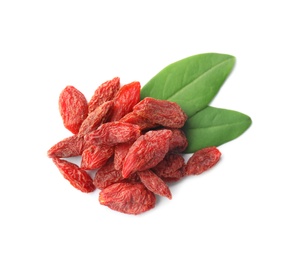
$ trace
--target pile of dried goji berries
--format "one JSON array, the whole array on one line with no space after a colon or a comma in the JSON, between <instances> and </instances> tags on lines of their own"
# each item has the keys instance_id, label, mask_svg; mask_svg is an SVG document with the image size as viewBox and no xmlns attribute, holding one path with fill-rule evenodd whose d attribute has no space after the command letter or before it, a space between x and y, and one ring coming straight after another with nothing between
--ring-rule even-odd
<instances>
[{"instance_id":1,"label":"pile of dried goji berries","mask_svg":"<svg viewBox=\"0 0 296 260\"><path fill-rule=\"evenodd\" d=\"M59 96L59 110L65 127L73 134L48 149L48 154L64 177L76 188L83 192L92 192L97 188L101 190L99 196L99 202L114 210L129 214L138 214L155 207L156 195L165 196L171 200L172 196L167 183L176 181L186 176L199 174L212 167L220 158L221 152L215 147L208 147L195 152L186 163L182 155L188 144L186 137L181 129L185 124L187 117L178 104L173 102L151 98L140 99L140 83L136 81L120 87L120 79L117 77L104 83L98 87L89 102L81 92L72 86L67 86ZM63 158L81 156L81 164L77 165ZM96 170L94 178L91 177L90 170Z\"/></svg>"}]
</instances>

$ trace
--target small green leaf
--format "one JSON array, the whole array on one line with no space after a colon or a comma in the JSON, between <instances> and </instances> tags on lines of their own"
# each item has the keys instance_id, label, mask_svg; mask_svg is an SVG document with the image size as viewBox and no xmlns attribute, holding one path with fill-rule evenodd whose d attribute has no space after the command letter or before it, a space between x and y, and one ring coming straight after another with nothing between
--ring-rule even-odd
<instances>
[{"instance_id":1,"label":"small green leaf","mask_svg":"<svg viewBox=\"0 0 296 260\"><path fill-rule=\"evenodd\" d=\"M197 113L188 119L184 127L184 131L187 137L188 141L188 146L185 152L188 153L192 153L202 148L212 146L217 146L221 145L238 137L242 134L248 129L252 122L251 118L246 115L236 111L212 107L206 107L206 108Z\"/></svg>"},{"instance_id":2,"label":"small green leaf","mask_svg":"<svg viewBox=\"0 0 296 260\"><path fill-rule=\"evenodd\" d=\"M192 116L209 104L215 96L234 67L235 61L235 57L226 54L210 53L205 53L192 56L173 63L163 69L146 84L141 90L141 99L149 97L177 102L188 116Z\"/></svg>"}]
</instances>

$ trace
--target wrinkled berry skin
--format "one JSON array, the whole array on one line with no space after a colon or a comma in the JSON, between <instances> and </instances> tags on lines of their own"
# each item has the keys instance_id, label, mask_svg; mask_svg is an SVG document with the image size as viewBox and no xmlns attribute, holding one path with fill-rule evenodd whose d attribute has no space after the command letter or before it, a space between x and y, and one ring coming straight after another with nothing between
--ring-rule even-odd
<instances>
[{"instance_id":1,"label":"wrinkled berry skin","mask_svg":"<svg viewBox=\"0 0 296 260\"><path fill-rule=\"evenodd\" d=\"M133 143L131 142L125 142L127 143L122 143L115 146L114 151L114 168L117 170L121 170L122 168L123 162L129 150Z\"/></svg>"},{"instance_id":2,"label":"wrinkled berry skin","mask_svg":"<svg viewBox=\"0 0 296 260\"><path fill-rule=\"evenodd\" d=\"M91 142L95 144L116 145L116 144L128 142L136 140L141 134L141 132L139 126L127 123L117 121L115 122L108 122L104 124L103 124L97 129L85 136L85 140L89 142Z\"/></svg>"},{"instance_id":3,"label":"wrinkled berry skin","mask_svg":"<svg viewBox=\"0 0 296 260\"><path fill-rule=\"evenodd\" d=\"M109 80L100 85L95 91L88 104L88 108L89 112L90 113L105 102L112 100L116 95L120 87L120 78L118 77L116 77L111 80Z\"/></svg>"},{"instance_id":4,"label":"wrinkled berry skin","mask_svg":"<svg viewBox=\"0 0 296 260\"><path fill-rule=\"evenodd\" d=\"M163 160L169 149L170 139L172 135L172 131L167 129L160 130L153 130L149 131L145 134L140 136L133 144L130 148L124 160L122 170L122 174L125 179L132 173L139 171L143 171L151 168L157 165L161 161Z\"/></svg>"},{"instance_id":5,"label":"wrinkled berry skin","mask_svg":"<svg viewBox=\"0 0 296 260\"><path fill-rule=\"evenodd\" d=\"M166 197L169 199L172 199L172 195L170 190L166 183L152 171L150 170L146 170L137 173L140 178L141 182L144 184L147 189L151 191L155 194Z\"/></svg>"},{"instance_id":6,"label":"wrinkled berry skin","mask_svg":"<svg viewBox=\"0 0 296 260\"><path fill-rule=\"evenodd\" d=\"M137 104L133 108L133 112L147 119L152 123L164 126L170 128L182 128L187 120L187 116L185 113L177 103L165 100L159 100L154 98L148 97L142 100Z\"/></svg>"},{"instance_id":7,"label":"wrinkled berry skin","mask_svg":"<svg viewBox=\"0 0 296 260\"><path fill-rule=\"evenodd\" d=\"M113 109L113 101L107 101L88 114L87 118L83 121L80 127L78 135L83 136L95 130L102 124L108 121Z\"/></svg>"},{"instance_id":8,"label":"wrinkled berry skin","mask_svg":"<svg viewBox=\"0 0 296 260\"><path fill-rule=\"evenodd\" d=\"M87 193L94 191L95 189L92 178L88 175L88 173L80 168L75 164L58 158L53 158L53 161L55 165L56 165L60 172L64 177L64 178L68 180L72 186L81 191Z\"/></svg>"},{"instance_id":9,"label":"wrinkled berry skin","mask_svg":"<svg viewBox=\"0 0 296 260\"><path fill-rule=\"evenodd\" d=\"M73 86L67 86L61 93L59 97L59 109L65 128L72 132L73 134L77 134L82 123L84 121L88 114L88 104L86 99L84 95L78 90Z\"/></svg>"},{"instance_id":10,"label":"wrinkled berry skin","mask_svg":"<svg viewBox=\"0 0 296 260\"><path fill-rule=\"evenodd\" d=\"M76 135L73 135L62 140L57 143L50 148L47 153L48 157L52 158L56 157L60 158L64 158L76 156L81 155L84 149L84 145L85 143L84 139Z\"/></svg>"},{"instance_id":11,"label":"wrinkled berry skin","mask_svg":"<svg viewBox=\"0 0 296 260\"><path fill-rule=\"evenodd\" d=\"M123 183L119 182L111 185L101 191L99 195L99 201L101 205L107 206L113 210L121 212L127 214L132 214L136 215L147 211L155 207L156 198L153 192L149 191L142 183Z\"/></svg>"},{"instance_id":12,"label":"wrinkled berry skin","mask_svg":"<svg viewBox=\"0 0 296 260\"><path fill-rule=\"evenodd\" d=\"M174 182L180 180L185 174L185 161L182 155L175 153L168 153L162 161L152 169L160 178L166 182Z\"/></svg>"},{"instance_id":13,"label":"wrinkled berry skin","mask_svg":"<svg viewBox=\"0 0 296 260\"><path fill-rule=\"evenodd\" d=\"M92 170L101 168L108 160L114 153L114 148L111 146L104 145L100 145L96 146L97 145L92 145L83 151L81 161L81 169L88 170Z\"/></svg>"},{"instance_id":14,"label":"wrinkled berry skin","mask_svg":"<svg viewBox=\"0 0 296 260\"><path fill-rule=\"evenodd\" d=\"M132 111L133 107L140 101L140 91L141 87L140 82L136 81L135 81L121 87L114 98L114 108L112 116L110 121L117 121L127 114Z\"/></svg>"},{"instance_id":15,"label":"wrinkled berry skin","mask_svg":"<svg viewBox=\"0 0 296 260\"><path fill-rule=\"evenodd\" d=\"M110 160L96 172L93 183L99 189L103 189L113 184L123 180L125 178L123 178L120 170L117 170L115 169L113 160Z\"/></svg>"},{"instance_id":16,"label":"wrinkled berry skin","mask_svg":"<svg viewBox=\"0 0 296 260\"><path fill-rule=\"evenodd\" d=\"M221 156L221 152L215 147L208 147L200 150L194 153L189 159L186 165L186 175L196 175L200 174L214 166L219 160Z\"/></svg>"},{"instance_id":17,"label":"wrinkled berry skin","mask_svg":"<svg viewBox=\"0 0 296 260\"><path fill-rule=\"evenodd\" d=\"M130 112L120 119L120 122L124 122L134 124L139 126L142 132L144 129L145 131L153 129L159 127L159 125L151 122L146 118L142 117L138 115L134 112Z\"/></svg>"}]
</instances>

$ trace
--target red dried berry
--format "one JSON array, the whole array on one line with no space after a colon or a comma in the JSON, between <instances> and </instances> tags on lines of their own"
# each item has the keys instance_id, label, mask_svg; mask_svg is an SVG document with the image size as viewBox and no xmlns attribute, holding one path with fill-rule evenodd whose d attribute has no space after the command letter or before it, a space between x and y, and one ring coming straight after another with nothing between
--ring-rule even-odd
<instances>
[{"instance_id":1,"label":"red dried berry","mask_svg":"<svg viewBox=\"0 0 296 260\"><path fill-rule=\"evenodd\" d=\"M140 82L136 81L125 85L119 89L118 93L117 94L114 99L114 110L110 121L117 121L119 120L128 113L132 111L133 107L140 101L140 91L141 87Z\"/></svg>"},{"instance_id":2,"label":"red dried berry","mask_svg":"<svg viewBox=\"0 0 296 260\"><path fill-rule=\"evenodd\" d=\"M145 186L146 188L155 194L162 196L164 196L170 199L172 199L171 191L164 181L160 178L154 173L150 170L148 170L144 171L138 172L138 176L139 176L141 181Z\"/></svg>"},{"instance_id":3,"label":"red dried berry","mask_svg":"<svg viewBox=\"0 0 296 260\"><path fill-rule=\"evenodd\" d=\"M114 166L116 170L118 170L122 169L123 162L129 150L133 143L132 142L128 142L126 143L122 143L115 146L114 153Z\"/></svg>"},{"instance_id":4,"label":"red dried berry","mask_svg":"<svg viewBox=\"0 0 296 260\"><path fill-rule=\"evenodd\" d=\"M176 152L179 153L184 152L188 145L188 142L184 132L180 129L172 129L172 136L170 142L170 146L169 150L172 152Z\"/></svg>"},{"instance_id":5,"label":"red dried berry","mask_svg":"<svg viewBox=\"0 0 296 260\"><path fill-rule=\"evenodd\" d=\"M215 147L208 147L200 150L194 153L189 159L186 165L186 175L196 175L200 174L214 166L219 160L221 155L221 152Z\"/></svg>"},{"instance_id":6,"label":"red dried berry","mask_svg":"<svg viewBox=\"0 0 296 260\"><path fill-rule=\"evenodd\" d=\"M118 122L108 122L103 124L96 130L86 135L85 136L85 140L97 144L116 145L116 144L128 142L136 140L140 135L141 134L139 126L127 123L125 123L117 121Z\"/></svg>"},{"instance_id":7,"label":"red dried berry","mask_svg":"<svg viewBox=\"0 0 296 260\"><path fill-rule=\"evenodd\" d=\"M87 101L84 95L78 90L75 87L71 86L67 86L61 93L59 97L59 109L65 128L72 132L73 134L77 134L82 123L84 121L88 114L88 106Z\"/></svg>"},{"instance_id":8,"label":"red dried berry","mask_svg":"<svg viewBox=\"0 0 296 260\"><path fill-rule=\"evenodd\" d=\"M118 121L123 122L134 124L139 126L141 130L141 131L145 130L150 130L155 128L159 126L158 124L155 124L151 122L147 119L136 114L137 113L131 112L127 114Z\"/></svg>"},{"instance_id":9,"label":"red dried berry","mask_svg":"<svg viewBox=\"0 0 296 260\"><path fill-rule=\"evenodd\" d=\"M105 102L108 101L112 100L116 95L120 87L120 78L118 77L116 77L111 80L105 82L98 87L91 98L88 104L88 108L89 112L90 113Z\"/></svg>"},{"instance_id":10,"label":"red dried berry","mask_svg":"<svg viewBox=\"0 0 296 260\"><path fill-rule=\"evenodd\" d=\"M56 157L60 158L64 158L76 156L81 155L83 151L84 147L84 139L76 135L74 135L64 139L57 143L49 149L47 153L50 158Z\"/></svg>"},{"instance_id":11,"label":"red dried berry","mask_svg":"<svg viewBox=\"0 0 296 260\"><path fill-rule=\"evenodd\" d=\"M53 161L59 170L60 172L64 177L64 178L68 180L72 186L81 191L87 193L91 192L95 190L95 186L93 185L93 181L91 177L89 176L87 172L79 168L76 164L57 158L53 158Z\"/></svg>"},{"instance_id":12,"label":"red dried berry","mask_svg":"<svg viewBox=\"0 0 296 260\"><path fill-rule=\"evenodd\" d=\"M172 130L162 129L164 130L152 130L141 136L134 142L125 158L123 163L122 174L125 179L132 173L139 171L143 171L151 168L157 165L161 161L162 161L169 149L169 145L170 139L172 135Z\"/></svg>"},{"instance_id":13,"label":"red dried berry","mask_svg":"<svg viewBox=\"0 0 296 260\"><path fill-rule=\"evenodd\" d=\"M136 215L147 211L155 207L156 198L154 194L150 191L141 183L115 183L102 190L99 195L99 200L100 204L107 206L113 210L121 212L127 214L134 214Z\"/></svg>"},{"instance_id":14,"label":"red dried berry","mask_svg":"<svg viewBox=\"0 0 296 260\"><path fill-rule=\"evenodd\" d=\"M184 175L185 161L183 157L179 154L174 153L170 153L165 156L165 157L160 163L153 168L152 167L153 172L157 174L160 178L166 182L171 182L180 180Z\"/></svg>"},{"instance_id":15,"label":"red dried berry","mask_svg":"<svg viewBox=\"0 0 296 260\"><path fill-rule=\"evenodd\" d=\"M89 113L87 117L83 122L79 130L78 136L82 136L97 129L100 125L108 121L111 114L113 110L112 111L113 105L113 101L106 101L91 112Z\"/></svg>"},{"instance_id":16,"label":"red dried berry","mask_svg":"<svg viewBox=\"0 0 296 260\"><path fill-rule=\"evenodd\" d=\"M123 180L122 174L120 170L117 170L115 169L113 160L110 160L96 172L93 183L99 189L103 189L107 187L112 184L116 183Z\"/></svg>"},{"instance_id":17,"label":"red dried berry","mask_svg":"<svg viewBox=\"0 0 296 260\"><path fill-rule=\"evenodd\" d=\"M81 165L81 169L88 170L92 170L101 168L108 160L108 159L112 157L114 153L114 149L112 146L102 145L92 145L83 151L82 156Z\"/></svg>"},{"instance_id":18,"label":"red dried berry","mask_svg":"<svg viewBox=\"0 0 296 260\"><path fill-rule=\"evenodd\" d=\"M148 97L146 97L133 107L133 112L147 119L152 123L161 125L165 127L174 128L179 128L183 127L187 119L187 116L181 108L177 103L165 100L160 100Z\"/></svg>"}]
</instances>

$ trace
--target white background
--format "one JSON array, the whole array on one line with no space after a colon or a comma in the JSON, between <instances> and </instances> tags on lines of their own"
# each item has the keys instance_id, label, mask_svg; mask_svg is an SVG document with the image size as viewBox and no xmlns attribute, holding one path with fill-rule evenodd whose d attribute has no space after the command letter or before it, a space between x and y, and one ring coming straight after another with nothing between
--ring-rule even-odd
<instances>
[{"instance_id":1,"label":"white background","mask_svg":"<svg viewBox=\"0 0 296 260\"><path fill-rule=\"evenodd\" d=\"M296 196L295 143L295 68L296 50L295 29L296 19L294 1L220 1L216 0L200 1L30 1L0 1L0 12L1 166L0 191L0 259L229 259L296 259L296 225L295 200ZM157 205L153 210L138 216L121 214L99 204L97 191L91 194L84 194L76 190L65 181L46 154L47 150L58 141L70 135L62 126L57 103L59 94L66 85L73 85L90 98L96 87L105 81L119 75L123 84L138 80L143 85L160 70L171 63L189 56L206 52L214 52L230 54L236 56L236 66L213 102L213 106L236 110L251 116L253 123L249 130L237 139L219 147L223 155L218 165L203 175L187 178L170 186L173 196L172 200L158 197Z\"/></svg>"}]
</instances>

